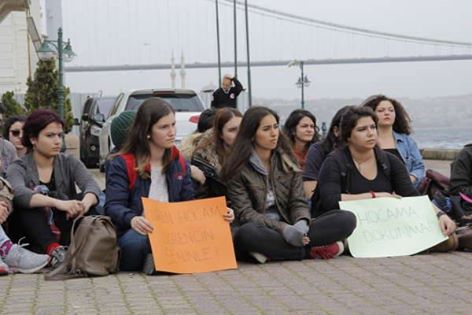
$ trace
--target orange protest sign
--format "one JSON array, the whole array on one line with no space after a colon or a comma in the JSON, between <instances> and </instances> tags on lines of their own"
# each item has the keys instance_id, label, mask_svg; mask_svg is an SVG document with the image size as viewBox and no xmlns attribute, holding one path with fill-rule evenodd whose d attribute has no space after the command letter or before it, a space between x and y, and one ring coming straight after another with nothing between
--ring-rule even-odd
<instances>
[{"instance_id":1,"label":"orange protest sign","mask_svg":"<svg viewBox=\"0 0 472 315\"><path fill-rule=\"evenodd\" d=\"M225 197L212 198L181 202L166 203L142 197L145 217L153 224L154 230L149 236L156 270L177 273L195 273L237 268L229 223L223 220L223 214L227 211Z\"/></svg>"}]
</instances>

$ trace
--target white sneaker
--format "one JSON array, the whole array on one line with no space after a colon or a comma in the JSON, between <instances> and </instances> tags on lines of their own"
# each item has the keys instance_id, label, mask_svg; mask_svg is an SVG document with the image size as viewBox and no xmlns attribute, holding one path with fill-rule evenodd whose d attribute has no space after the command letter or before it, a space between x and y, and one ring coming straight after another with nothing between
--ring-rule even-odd
<instances>
[{"instance_id":1,"label":"white sneaker","mask_svg":"<svg viewBox=\"0 0 472 315\"><path fill-rule=\"evenodd\" d=\"M3 275L7 275L9 272L10 271L8 265L3 262L3 261L0 257L0 276Z\"/></svg>"},{"instance_id":2,"label":"white sneaker","mask_svg":"<svg viewBox=\"0 0 472 315\"><path fill-rule=\"evenodd\" d=\"M3 258L4 261L13 272L28 273L34 273L40 270L48 264L50 257L46 255L37 254L30 251L17 244L13 244L7 256Z\"/></svg>"},{"instance_id":3,"label":"white sneaker","mask_svg":"<svg viewBox=\"0 0 472 315\"><path fill-rule=\"evenodd\" d=\"M249 255L251 255L255 260L261 264L264 264L268 260L267 256L264 255L260 253L256 252L250 252Z\"/></svg>"}]
</instances>

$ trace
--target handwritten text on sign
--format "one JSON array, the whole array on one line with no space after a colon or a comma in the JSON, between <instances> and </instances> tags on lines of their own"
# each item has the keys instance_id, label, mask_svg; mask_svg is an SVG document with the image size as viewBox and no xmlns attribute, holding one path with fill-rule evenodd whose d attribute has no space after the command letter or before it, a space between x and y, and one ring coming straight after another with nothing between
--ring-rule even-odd
<instances>
[{"instance_id":1,"label":"handwritten text on sign","mask_svg":"<svg viewBox=\"0 0 472 315\"><path fill-rule=\"evenodd\" d=\"M237 268L229 225L223 218L223 214L227 211L224 197L181 202L165 203L146 198L142 198L145 216L154 227L154 231L149 236L156 269L160 271L179 273L194 273Z\"/></svg>"},{"instance_id":2,"label":"handwritten text on sign","mask_svg":"<svg viewBox=\"0 0 472 315\"><path fill-rule=\"evenodd\" d=\"M341 209L348 210L354 213L357 219L357 226L352 235L348 238L349 248L353 257L382 257L412 255L427 249L446 239L439 227L438 220L426 195L419 197L408 197L399 199L393 198L381 198L352 201L344 201L339 203Z\"/></svg>"}]
</instances>

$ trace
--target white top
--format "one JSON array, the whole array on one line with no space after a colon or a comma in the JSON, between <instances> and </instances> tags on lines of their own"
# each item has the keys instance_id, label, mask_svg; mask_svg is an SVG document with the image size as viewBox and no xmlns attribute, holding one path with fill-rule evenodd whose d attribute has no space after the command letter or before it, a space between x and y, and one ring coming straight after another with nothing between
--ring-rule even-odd
<instances>
[{"instance_id":1,"label":"white top","mask_svg":"<svg viewBox=\"0 0 472 315\"><path fill-rule=\"evenodd\" d=\"M162 167L151 167L151 182L149 194L149 198L163 202L168 202L168 189L165 175L162 171Z\"/></svg>"}]
</instances>

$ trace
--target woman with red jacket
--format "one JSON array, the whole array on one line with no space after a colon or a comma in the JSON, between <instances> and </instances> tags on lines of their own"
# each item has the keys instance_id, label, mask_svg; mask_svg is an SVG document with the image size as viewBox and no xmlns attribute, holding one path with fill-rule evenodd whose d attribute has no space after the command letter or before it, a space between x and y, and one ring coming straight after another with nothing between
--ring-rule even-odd
<instances>
[{"instance_id":1,"label":"woman with red jacket","mask_svg":"<svg viewBox=\"0 0 472 315\"><path fill-rule=\"evenodd\" d=\"M151 252L147 234L151 233L155 227L143 216L142 197L146 197L164 202L173 202L189 200L194 198L189 165L183 158L174 144L176 134L174 109L166 102L159 98L152 98L145 101L140 107L123 146L110 162L107 168L106 181L106 196L105 213L110 216L117 228L121 253L120 270L125 271L136 271L142 269L146 258ZM231 210L223 217L228 221L232 221L234 216Z\"/></svg>"}]
</instances>

